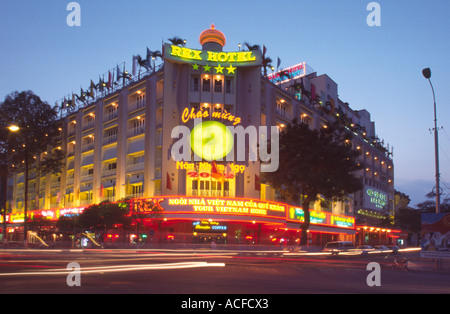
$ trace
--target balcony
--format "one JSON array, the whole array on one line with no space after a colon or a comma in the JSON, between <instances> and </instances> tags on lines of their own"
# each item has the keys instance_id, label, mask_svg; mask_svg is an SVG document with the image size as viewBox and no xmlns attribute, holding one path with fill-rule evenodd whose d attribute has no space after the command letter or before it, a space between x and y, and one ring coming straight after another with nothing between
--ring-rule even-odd
<instances>
[{"instance_id":1,"label":"balcony","mask_svg":"<svg viewBox=\"0 0 450 314\"><path fill-rule=\"evenodd\" d=\"M108 136L104 138L103 139L103 145L107 145L117 142L118 136L117 134L113 134L115 135Z\"/></svg>"},{"instance_id":2,"label":"balcony","mask_svg":"<svg viewBox=\"0 0 450 314\"><path fill-rule=\"evenodd\" d=\"M134 137L145 133L145 126L143 125L139 127L135 127L133 128L128 130L127 134L128 138Z\"/></svg>"}]
</instances>

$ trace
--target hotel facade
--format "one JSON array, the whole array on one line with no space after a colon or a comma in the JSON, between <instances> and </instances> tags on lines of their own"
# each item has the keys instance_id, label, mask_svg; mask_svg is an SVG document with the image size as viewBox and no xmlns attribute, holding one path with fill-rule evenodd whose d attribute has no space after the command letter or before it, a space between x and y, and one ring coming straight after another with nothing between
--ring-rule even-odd
<instances>
[{"instance_id":1,"label":"hotel facade","mask_svg":"<svg viewBox=\"0 0 450 314\"><path fill-rule=\"evenodd\" d=\"M64 114L61 123L61 140L59 148L66 152L65 166L59 174L40 176L31 171L29 182L29 215L41 215L53 221L64 215L77 215L90 205L108 201L129 200L132 213L146 217L154 206L163 209L164 217L160 227L164 241L183 243L208 243L214 239L217 243L294 244L300 238L299 228L303 220L303 210L280 199L276 191L261 181L262 163L258 160L240 159L235 149L227 153L226 158L213 161L200 158L193 147L179 146L182 133L175 130L193 130L199 121L214 121L226 126L266 128L269 134L274 129L281 130L295 118L316 130L338 118L353 135L352 143L355 149L361 150L361 162L367 167L356 174L363 179L364 188L342 201L322 199L311 206L310 245L320 245L335 240L355 240L357 231L356 218L369 225L379 218L394 215L394 174L392 154L376 136L374 125L367 110L355 110L338 98L338 85L328 75L318 75L304 62L276 73L262 75L263 57L262 51L223 51L226 41L224 34L212 26L200 34L200 48L191 48L164 43L162 49L162 64L142 74L136 71L95 97L92 101ZM9 239L18 238L23 223L24 173L17 173L8 179L8 207L13 211L7 218ZM156 227L149 217L140 234L146 234L146 241L151 241ZM175 160L174 151L191 158ZM249 148L254 144L248 135ZM250 156L248 148L244 156ZM209 149L207 143L202 148Z\"/></svg>"}]
</instances>

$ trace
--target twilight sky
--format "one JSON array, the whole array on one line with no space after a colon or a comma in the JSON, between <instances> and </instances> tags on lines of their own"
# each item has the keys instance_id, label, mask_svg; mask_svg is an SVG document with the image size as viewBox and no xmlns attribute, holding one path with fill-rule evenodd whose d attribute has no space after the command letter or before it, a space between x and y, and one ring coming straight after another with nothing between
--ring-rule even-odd
<instances>
[{"instance_id":1,"label":"twilight sky","mask_svg":"<svg viewBox=\"0 0 450 314\"><path fill-rule=\"evenodd\" d=\"M228 37L224 51L236 51L239 43L247 42L266 46L268 56L275 60L279 57L283 68L305 61L320 75L327 74L338 84L339 97L355 109L367 109L376 125L376 131L380 139L394 147L395 188L411 196L411 206L426 200L425 195L434 187L434 138L429 129L434 128L433 101L431 89L421 72L424 67L431 67L432 81L436 95L439 135L441 186L446 197L450 195L450 76L444 73L450 69L450 21L447 16L450 11L450 2L446 0L380 0L381 14L381 26L369 27L366 22L370 0L290 0L284 1L246 0L210 1L98 0L79 0L81 11L81 27L69 27L65 21L69 13L66 9L69 0L0 0L0 102L12 91L31 90L52 105L67 95L88 88L91 79L97 82L100 76L124 62L131 71L132 55L145 56L147 47L151 50L161 50L161 42L175 36L185 38L189 48L201 48L198 39L200 33L213 23Z\"/></svg>"}]
</instances>

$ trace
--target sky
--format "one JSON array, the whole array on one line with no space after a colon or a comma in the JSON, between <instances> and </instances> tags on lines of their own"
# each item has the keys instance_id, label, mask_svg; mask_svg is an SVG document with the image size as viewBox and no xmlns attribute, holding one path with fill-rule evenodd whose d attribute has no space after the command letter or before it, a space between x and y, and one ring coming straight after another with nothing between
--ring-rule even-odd
<instances>
[{"instance_id":1,"label":"sky","mask_svg":"<svg viewBox=\"0 0 450 314\"><path fill-rule=\"evenodd\" d=\"M161 44L176 36L187 40L187 47L200 49L199 34L213 24L226 35L227 41L224 51L236 51L240 42L267 46L267 55L274 60L280 59L282 68L305 62L319 74L326 74L338 84L339 98L356 110L367 109L375 123L377 136L394 150L395 189L410 196L412 206L426 200L425 196L435 185L434 136L432 130L434 126L433 95L429 83L422 75L422 69L429 67L433 73L431 79L436 95L441 183L445 196L450 196L450 76L445 74L450 68L450 20L446 17L450 11L450 2L446 0L379 0L381 26L369 26L367 22L369 0L289 0L285 1L247 0L210 1L148 0L79 0L81 25L69 27L66 20L71 11L67 10L68 0L0 0L0 102L12 91L31 90L52 105L73 92L78 93L82 87L87 90L91 80L97 82L99 77L123 62L131 69L133 54L145 57L147 49L161 51Z\"/></svg>"}]
</instances>

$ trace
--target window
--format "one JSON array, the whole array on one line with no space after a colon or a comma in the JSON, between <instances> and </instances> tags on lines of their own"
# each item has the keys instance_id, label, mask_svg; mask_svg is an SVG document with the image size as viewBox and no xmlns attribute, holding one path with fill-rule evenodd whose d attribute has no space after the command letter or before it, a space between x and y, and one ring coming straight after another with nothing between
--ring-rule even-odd
<instances>
[{"instance_id":1,"label":"window","mask_svg":"<svg viewBox=\"0 0 450 314\"><path fill-rule=\"evenodd\" d=\"M143 155L141 156L137 156L133 157L133 165L138 165L136 164L144 163L144 157Z\"/></svg>"},{"instance_id":2,"label":"window","mask_svg":"<svg viewBox=\"0 0 450 314\"><path fill-rule=\"evenodd\" d=\"M107 170L115 170L117 167L117 163L115 162L111 162L113 163L109 163L107 167Z\"/></svg>"},{"instance_id":3,"label":"window","mask_svg":"<svg viewBox=\"0 0 450 314\"><path fill-rule=\"evenodd\" d=\"M133 121L133 135L137 135L143 133L144 133L145 129L145 120L144 118L140 118Z\"/></svg>"},{"instance_id":4,"label":"window","mask_svg":"<svg viewBox=\"0 0 450 314\"><path fill-rule=\"evenodd\" d=\"M226 84L225 87L225 91L227 94L231 94L232 90L231 83L232 82L231 79L227 79L225 83Z\"/></svg>"},{"instance_id":5,"label":"window","mask_svg":"<svg viewBox=\"0 0 450 314\"><path fill-rule=\"evenodd\" d=\"M113 143L113 142L117 141L118 131L117 127L112 129L110 129L105 132L105 144Z\"/></svg>"},{"instance_id":6,"label":"window","mask_svg":"<svg viewBox=\"0 0 450 314\"><path fill-rule=\"evenodd\" d=\"M197 92L199 91L199 78L197 77L193 77L192 80L192 91Z\"/></svg>"},{"instance_id":7,"label":"window","mask_svg":"<svg viewBox=\"0 0 450 314\"><path fill-rule=\"evenodd\" d=\"M135 195L139 195L143 194L143 185L133 185L132 188L132 194Z\"/></svg>"},{"instance_id":8,"label":"window","mask_svg":"<svg viewBox=\"0 0 450 314\"><path fill-rule=\"evenodd\" d=\"M221 79L217 79L215 80L214 81L214 92L218 93L222 93L222 81Z\"/></svg>"},{"instance_id":9,"label":"window","mask_svg":"<svg viewBox=\"0 0 450 314\"><path fill-rule=\"evenodd\" d=\"M137 97L136 102L137 100L137 108L141 108L145 106L145 102L146 94L139 94Z\"/></svg>"},{"instance_id":10,"label":"window","mask_svg":"<svg viewBox=\"0 0 450 314\"><path fill-rule=\"evenodd\" d=\"M118 114L118 107L117 105L113 105L109 107L108 106L108 110L107 115L109 120L111 120L115 118L117 118Z\"/></svg>"},{"instance_id":11,"label":"window","mask_svg":"<svg viewBox=\"0 0 450 314\"><path fill-rule=\"evenodd\" d=\"M202 90L205 92L210 92L210 88L211 80L209 78L205 77L203 80L202 85L203 85Z\"/></svg>"},{"instance_id":12,"label":"window","mask_svg":"<svg viewBox=\"0 0 450 314\"><path fill-rule=\"evenodd\" d=\"M197 196L198 194L198 182L197 180L193 180L192 183L192 194L193 196Z\"/></svg>"},{"instance_id":13,"label":"window","mask_svg":"<svg viewBox=\"0 0 450 314\"><path fill-rule=\"evenodd\" d=\"M286 114L286 106L283 104L285 103L277 102L276 112L282 116L284 117Z\"/></svg>"}]
</instances>

